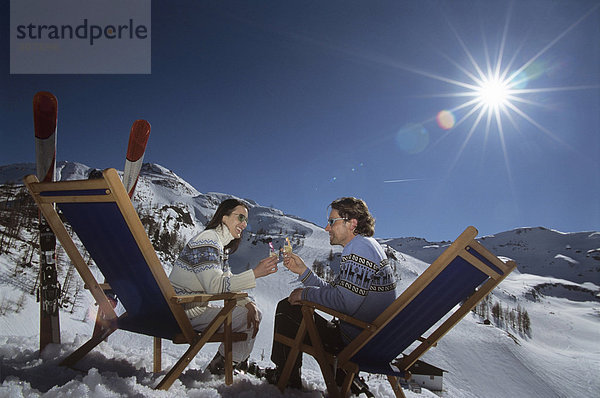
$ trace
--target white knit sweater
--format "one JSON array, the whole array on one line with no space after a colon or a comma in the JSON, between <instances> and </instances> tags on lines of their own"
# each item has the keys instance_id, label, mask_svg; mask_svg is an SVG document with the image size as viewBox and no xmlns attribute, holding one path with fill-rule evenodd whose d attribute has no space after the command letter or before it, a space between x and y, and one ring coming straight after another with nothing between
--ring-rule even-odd
<instances>
[{"instance_id":1,"label":"white knit sweater","mask_svg":"<svg viewBox=\"0 0 600 398\"><path fill-rule=\"evenodd\" d=\"M228 292L237 292L242 290L254 288L257 284L252 270L248 270L238 274L232 274L229 268L224 248L233 238L228 228L221 225L214 229L205 230L193 237L186 245L175 262L169 278L178 295L203 293L214 294ZM191 303L185 305L185 311L190 319L201 315L209 304L206 303ZM237 306L245 306L251 300L247 299L238 300Z\"/></svg>"}]
</instances>

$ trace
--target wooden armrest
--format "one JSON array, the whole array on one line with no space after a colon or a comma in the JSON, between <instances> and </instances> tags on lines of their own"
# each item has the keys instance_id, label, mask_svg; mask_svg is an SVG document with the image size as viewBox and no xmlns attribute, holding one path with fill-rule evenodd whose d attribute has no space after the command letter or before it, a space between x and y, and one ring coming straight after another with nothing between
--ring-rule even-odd
<instances>
[{"instance_id":1,"label":"wooden armrest","mask_svg":"<svg viewBox=\"0 0 600 398\"><path fill-rule=\"evenodd\" d=\"M248 335L246 333L238 332L232 332L232 342L245 341L248 339ZM190 341L186 339L183 334L175 335L172 341L175 344L190 344ZM224 342L224 333L214 333L212 337L207 342ZM199 337L203 333L198 333Z\"/></svg>"},{"instance_id":2,"label":"wooden armrest","mask_svg":"<svg viewBox=\"0 0 600 398\"><path fill-rule=\"evenodd\" d=\"M99 283L98 285L100 289L105 290L103 291L110 290L112 289L108 283ZM89 286L86 284L84 284L84 289L90 290Z\"/></svg>"},{"instance_id":3,"label":"wooden armrest","mask_svg":"<svg viewBox=\"0 0 600 398\"><path fill-rule=\"evenodd\" d=\"M332 309L310 301L301 300L300 303L301 305L310 307L315 309L329 314L343 321L359 327L365 329L369 330L374 328L374 325L352 317L348 315Z\"/></svg>"},{"instance_id":4,"label":"wooden armrest","mask_svg":"<svg viewBox=\"0 0 600 398\"><path fill-rule=\"evenodd\" d=\"M236 293L231 293L209 294L200 294L180 295L176 295L170 298L173 303L179 304L195 302L204 302L222 300L235 300L247 297L249 295L245 292L240 292Z\"/></svg>"},{"instance_id":5,"label":"wooden armrest","mask_svg":"<svg viewBox=\"0 0 600 398\"><path fill-rule=\"evenodd\" d=\"M421 342L426 342L428 341L427 338L423 337L418 337L417 340ZM437 342L433 342L431 346L433 347L437 347Z\"/></svg>"}]
</instances>

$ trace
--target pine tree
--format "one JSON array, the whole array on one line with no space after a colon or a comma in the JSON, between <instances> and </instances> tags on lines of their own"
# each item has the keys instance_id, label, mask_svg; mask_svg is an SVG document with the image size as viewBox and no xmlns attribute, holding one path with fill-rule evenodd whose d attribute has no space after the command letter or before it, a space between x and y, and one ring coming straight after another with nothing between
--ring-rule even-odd
<instances>
[{"instance_id":1,"label":"pine tree","mask_svg":"<svg viewBox=\"0 0 600 398\"><path fill-rule=\"evenodd\" d=\"M492 315L495 321L497 327L498 325L499 327L502 314L502 307L500 303L496 301L492 307Z\"/></svg>"},{"instance_id":2,"label":"pine tree","mask_svg":"<svg viewBox=\"0 0 600 398\"><path fill-rule=\"evenodd\" d=\"M0 299L0 316L5 315L8 311L10 307L10 303L9 301L4 294L3 294L1 298Z\"/></svg>"},{"instance_id":3,"label":"pine tree","mask_svg":"<svg viewBox=\"0 0 600 398\"><path fill-rule=\"evenodd\" d=\"M37 243L34 241L28 241L26 245L24 250L24 254L22 260L22 266L25 267L29 268L33 266L32 264L34 253L37 252L37 247L38 249Z\"/></svg>"},{"instance_id":4,"label":"pine tree","mask_svg":"<svg viewBox=\"0 0 600 398\"><path fill-rule=\"evenodd\" d=\"M82 284L81 280L77 280L74 291L72 304L71 308L70 313L73 314L77 305L78 300L82 291L83 284Z\"/></svg>"},{"instance_id":5,"label":"pine tree","mask_svg":"<svg viewBox=\"0 0 600 398\"><path fill-rule=\"evenodd\" d=\"M478 309L477 313L484 319L489 319L490 314L489 313L489 308L490 296L486 296L483 300L481 300L478 306L477 305Z\"/></svg>"},{"instance_id":6,"label":"pine tree","mask_svg":"<svg viewBox=\"0 0 600 398\"><path fill-rule=\"evenodd\" d=\"M515 318L516 320L515 311L516 310L511 310L508 315L508 321L512 329L515 329L516 325Z\"/></svg>"},{"instance_id":7,"label":"pine tree","mask_svg":"<svg viewBox=\"0 0 600 398\"><path fill-rule=\"evenodd\" d=\"M319 261L318 260L314 260L312 267L314 273L321 278L324 278L324 268L323 264Z\"/></svg>"},{"instance_id":8,"label":"pine tree","mask_svg":"<svg viewBox=\"0 0 600 398\"><path fill-rule=\"evenodd\" d=\"M530 318L527 311L525 310L523 313L522 317L523 331L527 336L531 337L531 323Z\"/></svg>"},{"instance_id":9,"label":"pine tree","mask_svg":"<svg viewBox=\"0 0 600 398\"><path fill-rule=\"evenodd\" d=\"M15 308L16 313L18 313L23 309L25 301L25 292L22 292L19 298L15 304L16 304L16 310Z\"/></svg>"}]
</instances>

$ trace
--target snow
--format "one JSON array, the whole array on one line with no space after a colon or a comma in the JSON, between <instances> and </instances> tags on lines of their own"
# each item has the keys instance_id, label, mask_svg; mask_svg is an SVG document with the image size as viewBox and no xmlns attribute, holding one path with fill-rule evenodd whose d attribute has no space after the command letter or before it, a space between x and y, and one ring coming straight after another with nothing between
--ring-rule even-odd
<instances>
[{"instance_id":1,"label":"snow","mask_svg":"<svg viewBox=\"0 0 600 398\"><path fill-rule=\"evenodd\" d=\"M516 260L519 267L493 293L492 299L512 308L519 306L526 310L531 320L531 335L484 324L479 316L470 313L432 348L422 359L444 370L444 391L435 393L424 389L419 393L404 390L407 397L567 397L591 397L600 395L600 280L597 255L599 232L566 233L537 227L503 232L481 238L480 242L498 255ZM0 253L0 307L7 310L0 316L0 397L182 397L321 397L325 387L315 360L304 355L303 375L305 391L287 389L283 395L273 386L252 376L236 374L233 386L225 386L223 378L203 371L217 349L216 343L206 345L167 392L152 389L166 372L152 373L152 339L118 330L77 364L76 370L59 366L60 361L86 341L91 333L96 309L88 292L83 292L79 304L73 312L61 310L61 344L51 345L39 355L39 305L31 295L25 295L21 309L16 310L27 280L38 268L24 269L20 275L14 275L15 263L22 253ZM269 252L267 243L270 238L277 249L288 235L294 243L294 249L310 265L315 260L325 261L331 254L338 255L342 248L330 246L327 232L313 224L249 200L252 230L244 238L239 250L230 259L232 270L238 272L253 266ZM146 164L133 201L160 208L168 204L187 209L193 217L193 225L176 223L179 213L168 207L154 216L168 231L178 230L185 238L201 228L225 195L216 193L203 194L162 166ZM257 287L249 292L262 311L263 319L251 358L263 366L272 366L269 361L275 305L299 284L295 275L281 266L276 274L257 280ZM380 240L394 259L399 279L398 291L405 289L450 242L429 242L418 237ZM163 341L163 369L169 369L187 347ZM386 379L363 374L376 397L394 397ZM0 166L0 183L28 172L28 165ZM61 168L63 178L85 175L90 167L67 162ZM171 267L165 262L166 273Z\"/></svg>"},{"instance_id":2,"label":"snow","mask_svg":"<svg viewBox=\"0 0 600 398\"><path fill-rule=\"evenodd\" d=\"M580 263L576 260L568 256L560 254L558 254L553 258L557 259L561 259L571 264L577 264Z\"/></svg>"}]
</instances>

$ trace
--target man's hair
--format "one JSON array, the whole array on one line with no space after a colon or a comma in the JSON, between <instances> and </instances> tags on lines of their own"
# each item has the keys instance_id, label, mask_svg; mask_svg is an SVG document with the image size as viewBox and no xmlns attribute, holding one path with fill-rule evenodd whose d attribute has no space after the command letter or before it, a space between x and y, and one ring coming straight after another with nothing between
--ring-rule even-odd
<instances>
[{"instance_id":1,"label":"man's hair","mask_svg":"<svg viewBox=\"0 0 600 398\"><path fill-rule=\"evenodd\" d=\"M369 237L374 235L375 220L371 214L365 202L361 199L350 197L345 197L334 200L330 205L331 208L337 210L339 216L348 219L357 219L357 225L354 231L357 234Z\"/></svg>"}]
</instances>

